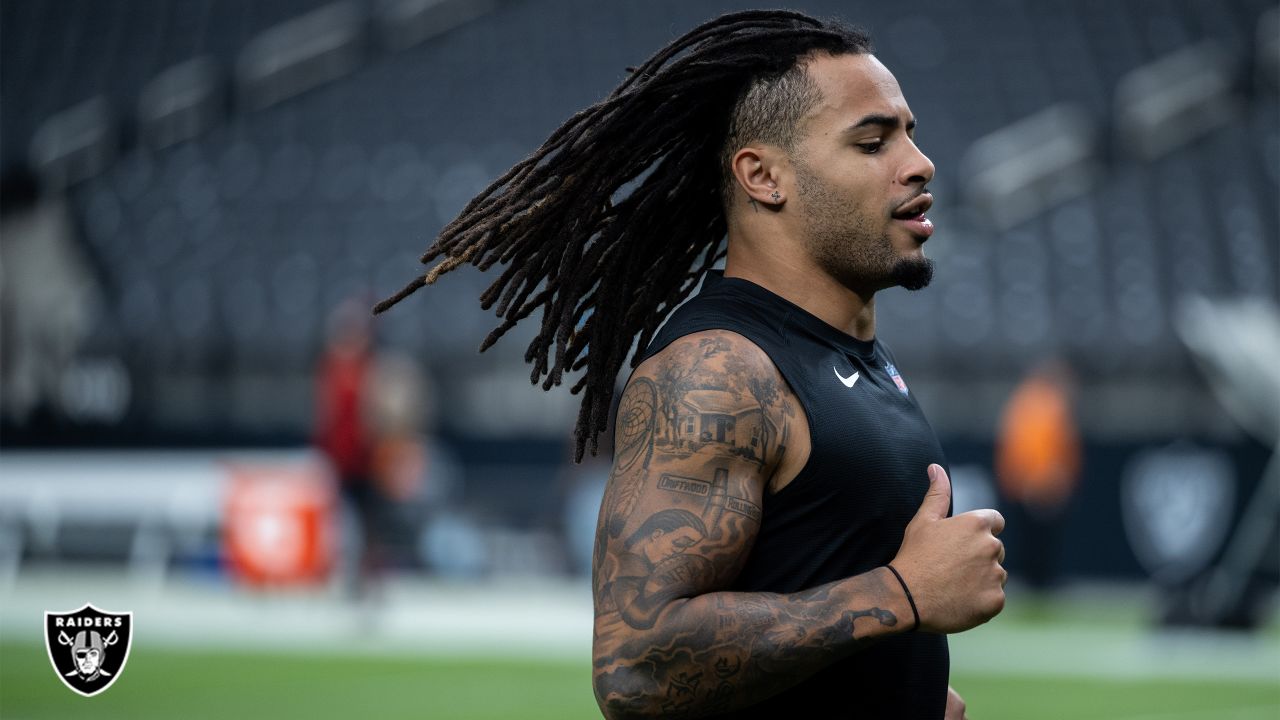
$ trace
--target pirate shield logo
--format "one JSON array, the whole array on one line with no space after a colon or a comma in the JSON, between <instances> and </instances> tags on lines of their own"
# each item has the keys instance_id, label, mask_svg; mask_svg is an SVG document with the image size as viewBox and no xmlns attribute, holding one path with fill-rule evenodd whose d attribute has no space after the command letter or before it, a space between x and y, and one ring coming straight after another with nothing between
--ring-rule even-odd
<instances>
[{"instance_id":1,"label":"pirate shield logo","mask_svg":"<svg viewBox=\"0 0 1280 720\"><path fill-rule=\"evenodd\" d=\"M45 635L47 651L54 670L66 686L78 694L88 697L101 693L117 680L127 661L131 644L132 612L115 613L103 611L87 604L78 610L60 613L45 611Z\"/></svg>"}]
</instances>

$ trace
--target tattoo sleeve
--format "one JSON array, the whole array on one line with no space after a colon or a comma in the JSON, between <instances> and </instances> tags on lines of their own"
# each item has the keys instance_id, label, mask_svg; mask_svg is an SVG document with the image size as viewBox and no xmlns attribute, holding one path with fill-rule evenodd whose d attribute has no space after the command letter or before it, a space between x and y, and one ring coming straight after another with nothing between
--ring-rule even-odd
<instances>
[{"instance_id":1,"label":"tattoo sleeve","mask_svg":"<svg viewBox=\"0 0 1280 720\"><path fill-rule=\"evenodd\" d=\"M617 418L614 465L600 513L593 572L595 615L593 676L596 698L607 717L697 717L751 705L789 687L879 637L905 629L899 621L905 599L885 568L793 594L726 592L744 564L760 525L765 484L781 465L788 439L807 432L796 399L766 354L740 336L722 330L687 335L639 367L622 395Z\"/></svg>"}]
</instances>

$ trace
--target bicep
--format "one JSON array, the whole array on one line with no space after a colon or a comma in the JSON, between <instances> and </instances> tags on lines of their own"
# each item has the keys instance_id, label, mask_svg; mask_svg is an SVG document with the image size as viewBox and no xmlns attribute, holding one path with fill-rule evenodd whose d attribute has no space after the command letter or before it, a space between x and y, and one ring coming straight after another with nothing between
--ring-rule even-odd
<instances>
[{"instance_id":1,"label":"bicep","mask_svg":"<svg viewBox=\"0 0 1280 720\"><path fill-rule=\"evenodd\" d=\"M761 365L759 349L734 347L746 341L730 333L712 332L690 336L639 367L622 394L616 422L614 463L601 510L594 577L597 623L641 630L652 626L672 601L727 588L738 574L755 539L760 524L762 499L767 478L776 464L787 414L781 410L789 394L769 387L768 378L777 376L771 365Z\"/></svg>"},{"instance_id":2,"label":"bicep","mask_svg":"<svg viewBox=\"0 0 1280 720\"><path fill-rule=\"evenodd\" d=\"M599 560L596 572L598 614L614 612L631 628L650 628L666 605L676 599L690 597L726 587L737 575L755 538L760 518L762 480L749 462L709 450L708 443L669 437L656 419L647 418L633 407L632 430L648 438L624 438L640 445L629 449L635 457L629 459L627 443L621 441L603 502L597 540ZM649 378L635 378L624 395L622 407L647 397Z\"/></svg>"}]
</instances>

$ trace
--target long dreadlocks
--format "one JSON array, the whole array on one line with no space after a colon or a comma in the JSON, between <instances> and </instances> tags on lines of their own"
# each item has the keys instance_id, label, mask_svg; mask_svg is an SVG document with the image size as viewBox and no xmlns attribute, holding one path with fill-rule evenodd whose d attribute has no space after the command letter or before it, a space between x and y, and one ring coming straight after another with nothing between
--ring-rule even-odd
<instances>
[{"instance_id":1,"label":"long dreadlocks","mask_svg":"<svg viewBox=\"0 0 1280 720\"><path fill-rule=\"evenodd\" d=\"M526 350L525 360L533 365L530 381L547 389L560 384L565 371L587 370L570 391L584 394L576 426L575 460L580 462L589 439L595 453L598 433L605 428L617 374L633 344L645 348L666 316L685 299L719 258L727 225L723 199L732 196L727 160L744 142L763 141L789 147L796 123L817 98L800 62L811 53L851 54L870 52L870 39L859 31L789 11L748 11L725 15L700 26L668 45L632 73L606 99L570 117L534 154L516 165L467 204L419 259L424 264L437 261L426 273L373 309L378 314L466 262L484 271L501 262L507 267L479 299L502 320L481 345L482 352L535 310L542 307L541 329ZM619 191L637 180L629 194Z\"/></svg>"}]
</instances>

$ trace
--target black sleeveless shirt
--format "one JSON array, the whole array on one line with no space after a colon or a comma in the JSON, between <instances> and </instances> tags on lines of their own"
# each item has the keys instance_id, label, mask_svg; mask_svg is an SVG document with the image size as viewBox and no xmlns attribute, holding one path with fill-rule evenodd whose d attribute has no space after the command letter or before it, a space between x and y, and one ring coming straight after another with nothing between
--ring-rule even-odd
<instances>
[{"instance_id":1,"label":"black sleeveless shirt","mask_svg":"<svg viewBox=\"0 0 1280 720\"><path fill-rule=\"evenodd\" d=\"M796 305L751 282L714 271L706 277L701 292L676 310L642 355L645 360L682 336L711 329L731 330L753 342L770 357L802 405L808 420L812 449L806 465L786 487L764 497L761 529L744 567L730 591L792 593L872 570L893 560L907 525L918 509L928 488L927 465L946 464L939 442L885 345L878 341L861 341L836 329ZM854 718L943 718L949 674L948 644L945 635L911 632L892 636L834 664L779 695L727 717L744 718L841 717Z\"/></svg>"}]
</instances>

